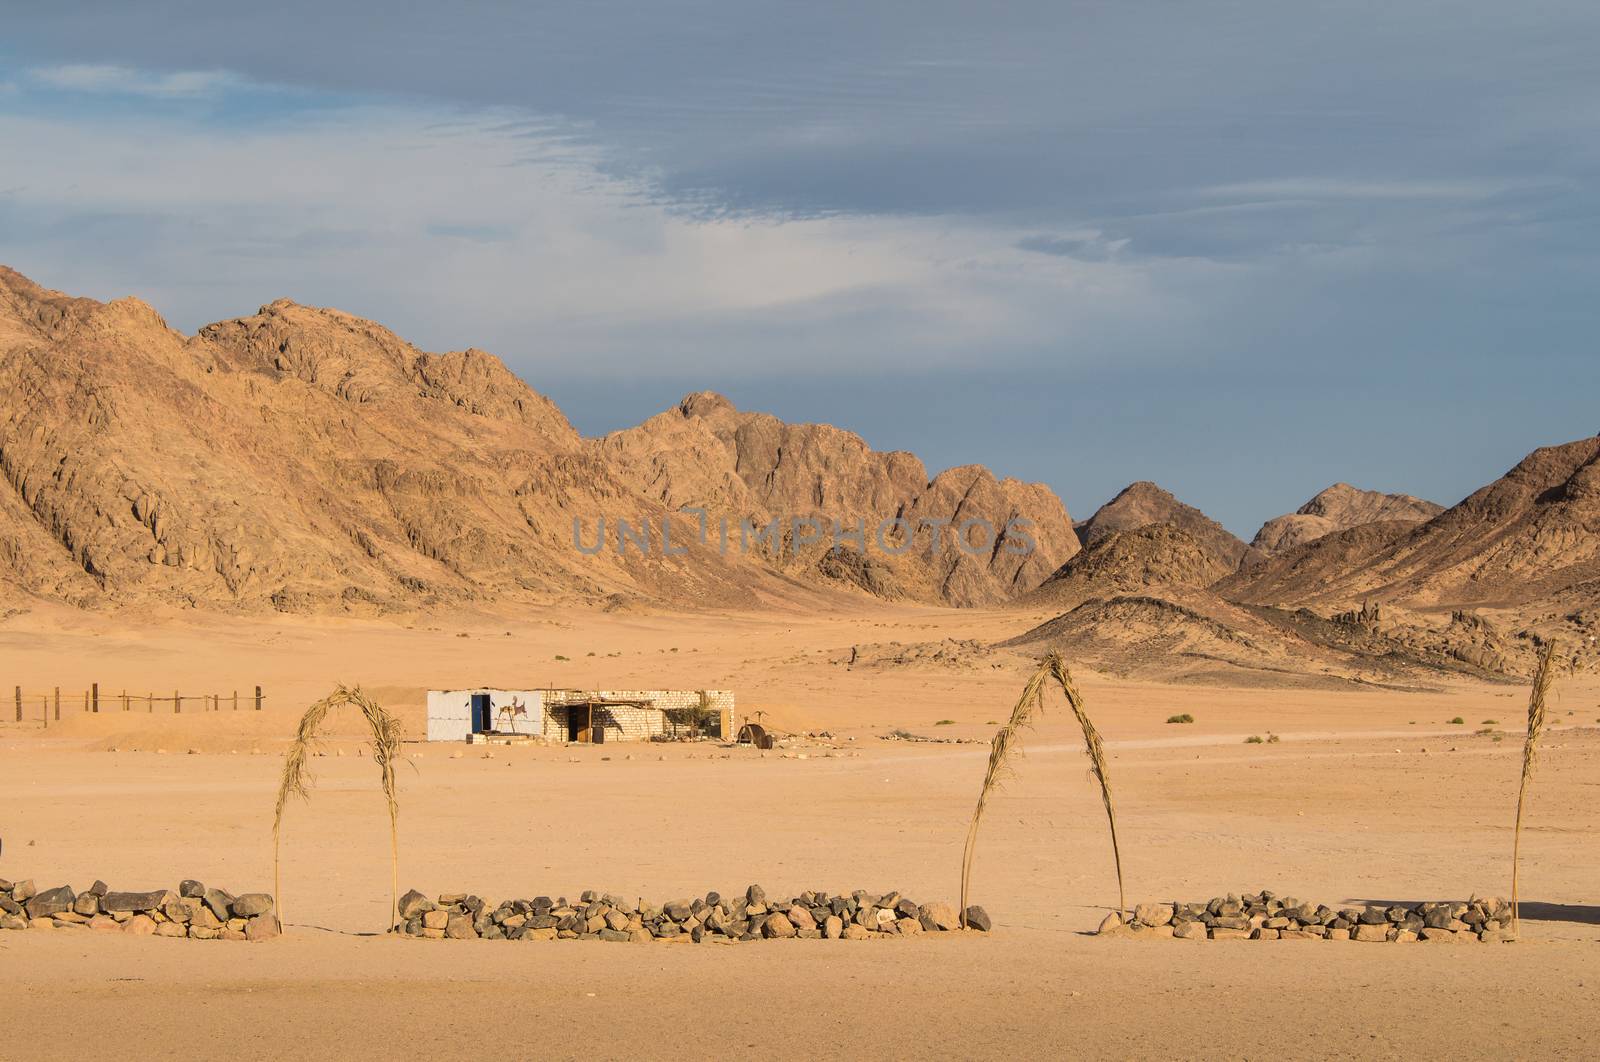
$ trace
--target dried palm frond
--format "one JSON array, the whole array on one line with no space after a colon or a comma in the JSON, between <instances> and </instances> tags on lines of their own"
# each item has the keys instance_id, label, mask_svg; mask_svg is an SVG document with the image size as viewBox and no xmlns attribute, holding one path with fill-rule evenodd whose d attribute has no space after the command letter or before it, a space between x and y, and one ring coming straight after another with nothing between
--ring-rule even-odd
<instances>
[{"instance_id":1,"label":"dried palm frond","mask_svg":"<svg viewBox=\"0 0 1600 1062\"><path fill-rule=\"evenodd\" d=\"M351 706L359 709L370 728L373 739L373 757L380 767L382 788L389 810L391 849L392 892L391 927L398 922L398 804L394 765L399 757L402 730L399 723L379 705L364 695L359 687L352 689L340 685L328 696L312 705L301 718L295 738L285 758L276 805L273 831L274 847L274 888L279 921L282 917L280 842L284 811L291 796L308 799L312 779L307 762L327 714L336 707Z\"/></svg>"},{"instance_id":2,"label":"dried palm frond","mask_svg":"<svg viewBox=\"0 0 1600 1062\"><path fill-rule=\"evenodd\" d=\"M1546 644L1533 678L1528 711L1528 719L1514 829L1513 867L1511 888L1512 924L1514 932L1520 928L1520 917L1518 893L1519 879L1520 841L1526 796L1533 776L1537 753L1537 742L1545 721L1546 699L1553 681L1556 644L1553 640Z\"/></svg>"},{"instance_id":3,"label":"dried palm frond","mask_svg":"<svg viewBox=\"0 0 1600 1062\"><path fill-rule=\"evenodd\" d=\"M1051 653L1045 664L1056 681L1073 711L1081 728L1092 771L1100 786L1102 799L1107 816L1119 891L1119 913L1126 910L1125 894L1113 799L1107 771L1106 760L1100 735L1086 711L1084 701L1073 681L1069 670L1059 653Z\"/></svg>"},{"instance_id":4,"label":"dried palm frond","mask_svg":"<svg viewBox=\"0 0 1600 1062\"><path fill-rule=\"evenodd\" d=\"M1114 811L1103 746L1098 732L1087 714L1082 696L1077 689L1064 660L1056 653L1051 653L1026 684L1008 720L995 734L983 783L968 831L963 855L960 895L960 917L964 927L968 905L970 876L978 831L989 796L1009 773L1011 757L1021 754L1021 731L1032 725L1035 714L1043 711L1043 692L1052 678L1061 689L1082 729L1093 772L1100 784L1102 798L1108 818L1119 889L1119 910L1126 909Z\"/></svg>"},{"instance_id":5,"label":"dried palm frond","mask_svg":"<svg viewBox=\"0 0 1600 1062\"><path fill-rule=\"evenodd\" d=\"M1042 710L1042 691L1048 671L1042 666L1028 681L1008 720L994 735L985 776L967 835L962 862L959 917L964 928L968 903L970 875L978 830L990 794L1010 771L1008 761L1014 752L1020 755L1020 734L1023 729L1032 725L1033 714Z\"/></svg>"}]
</instances>

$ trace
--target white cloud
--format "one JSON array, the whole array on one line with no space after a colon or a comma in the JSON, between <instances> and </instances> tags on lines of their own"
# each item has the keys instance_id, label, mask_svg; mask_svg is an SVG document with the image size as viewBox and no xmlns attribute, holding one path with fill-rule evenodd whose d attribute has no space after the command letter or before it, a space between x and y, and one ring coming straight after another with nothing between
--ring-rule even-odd
<instances>
[{"instance_id":1,"label":"white cloud","mask_svg":"<svg viewBox=\"0 0 1600 1062\"><path fill-rule=\"evenodd\" d=\"M602 153L559 125L540 132L519 113L488 111L469 114L409 105L312 110L236 126L158 112L127 118L0 115L0 187L20 186L15 221L0 225L0 258L51 285L101 297L136 293L188 329L285 295L370 316L433 349L478 345L527 364L548 361L572 372L726 372L886 370L913 360L921 367L994 364L1075 350L1098 357L1119 334L1181 320L1184 296L1137 265L1031 253L1015 246L1029 232L972 219L869 216L796 220L700 219L658 202L642 183L608 177Z\"/></svg>"},{"instance_id":2,"label":"white cloud","mask_svg":"<svg viewBox=\"0 0 1600 1062\"><path fill-rule=\"evenodd\" d=\"M191 98L213 95L238 82L236 78L224 71L183 71L156 73L115 65L70 64L30 69L29 75L35 83L52 89L91 93L119 94L158 98Z\"/></svg>"}]
</instances>

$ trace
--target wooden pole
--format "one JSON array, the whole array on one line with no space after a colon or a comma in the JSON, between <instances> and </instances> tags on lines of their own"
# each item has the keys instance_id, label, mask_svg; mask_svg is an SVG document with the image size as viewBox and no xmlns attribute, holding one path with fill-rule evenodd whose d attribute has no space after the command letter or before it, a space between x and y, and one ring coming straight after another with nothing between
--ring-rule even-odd
<instances>
[{"instance_id":1,"label":"wooden pole","mask_svg":"<svg viewBox=\"0 0 1600 1062\"><path fill-rule=\"evenodd\" d=\"M88 715L90 707L90 692L86 689L84 696L84 712Z\"/></svg>"},{"instance_id":2,"label":"wooden pole","mask_svg":"<svg viewBox=\"0 0 1600 1062\"><path fill-rule=\"evenodd\" d=\"M147 694L147 710L149 714L153 714L153 706L154 700L153 691Z\"/></svg>"},{"instance_id":3,"label":"wooden pole","mask_svg":"<svg viewBox=\"0 0 1600 1062\"><path fill-rule=\"evenodd\" d=\"M56 721L60 722L60 691L59 687L54 687L54 716Z\"/></svg>"},{"instance_id":4,"label":"wooden pole","mask_svg":"<svg viewBox=\"0 0 1600 1062\"><path fill-rule=\"evenodd\" d=\"M258 684L255 688L255 711L262 711L262 699L263 701L262 687Z\"/></svg>"},{"instance_id":5,"label":"wooden pole","mask_svg":"<svg viewBox=\"0 0 1600 1062\"><path fill-rule=\"evenodd\" d=\"M236 712L238 709L238 691L235 689L232 694L232 710Z\"/></svg>"},{"instance_id":6,"label":"wooden pole","mask_svg":"<svg viewBox=\"0 0 1600 1062\"><path fill-rule=\"evenodd\" d=\"M21 723L23 718L22 691L20 685L15 688L15 700L16 722Z\"/></svg>"},{"instance_id":7,"label":"wooden pole","mask_svg":"<svg viewBox=\"0 0 1600 1062\"><path fill-rule=\"evenodd\" d=\"M41 696L42 708L42 713L44 721L44 727L48 730L49 724L49 700L48 696Z\"/></svg>"},{"instance_id":8,"label":"wooden pole","mask_svg":"<svg viewBox=\"0 0 1600 1062\"><path fill-rule=\"evenodd\" d=\"M92 710L94 714L99 714L100 706L98 682L92 684L91 690L92 694Z\"/></svg>"},{"instance_id":9,"label":"wooden pole","mask_svg":"<svg viewBox=\"0 0 1600 1062\"><path fill-rule=\"evenodd\" d=\"M181 701L179 691L175 690L173 700L175 714L181 714Z\"/></svg>"}]
</instances>

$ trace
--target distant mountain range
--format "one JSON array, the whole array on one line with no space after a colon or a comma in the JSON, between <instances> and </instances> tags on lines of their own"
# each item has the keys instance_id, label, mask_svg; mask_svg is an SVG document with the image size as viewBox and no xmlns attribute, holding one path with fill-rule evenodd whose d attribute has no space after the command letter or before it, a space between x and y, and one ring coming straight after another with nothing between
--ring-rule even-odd
<instances>
[{"instance_id":1,"label":"distant mountain range","mask_svg":"<svg viewBox=\"0 0 1600 1062\"><path fill-rule=\"evenodd\" d=\"M1310 624L1348 615L1371 631L1405 617L1407 652L1438 652L1479 670L1517 670L1541 637L1562 633L1587 646L1600 611L1600 437L1546 447L1453 508L1335 483L1292 513L1267 521L1249 544L1151 482L1134 483L1077 527L1049 487L997 477L975 464L931 475L912 453L874 451L850 431L739 411L722 395L699 392L638 427L585 439L551 402L482 350L427 354L372 321L282 300L183 336L136 298L103 303L49 291L0 266L0 595L112 607L154 602L211 609L378 613L469 603L786 607L857 595L944 605L1060 607L1051 638L1129 644L1117 630L1183 628L1180 643L1222 628L1253 644L1304 645ZM1483 634L1480 609L1521 632Z\"/></svg>"}]
</instances>

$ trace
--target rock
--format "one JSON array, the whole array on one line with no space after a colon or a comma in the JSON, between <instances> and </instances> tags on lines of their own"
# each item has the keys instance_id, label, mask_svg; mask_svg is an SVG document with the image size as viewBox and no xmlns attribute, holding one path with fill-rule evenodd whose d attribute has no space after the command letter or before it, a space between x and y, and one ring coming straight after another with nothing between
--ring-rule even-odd
<instances>
[{"instance_id":1,"label":"rock","mask_svg":"<svg viewBox=\"0 0 1600 1062\"><path fill-rule=\"evenodd\" d=\"M240 930L225 927L219 931L218 935L219 939L226 941L244 941L248 940L246 933Z\"/></svg>"},{"instance_id":2,"label":"rock","mask_svg":"<svg viewBox=\"0 0 1600 1062\"><path fill-rule=\"evenodd\" d=\"M128 934L138 936L149 936L154 934L157 928L156 923L146 915L136 913L122 927L122 931Z\"/></svg>"},{"instance_id":3,"label":"rock","mask_svg":"<svg viewBox=\"0 0 1600 1062\"><path fill-rule=\"evenodd\" d=\"M1208 939L1207 927L1201 921L1185 921L1174 928L1174 937L1179 939L1196 940L1204 940Z\"/></svg>"},{"instance_id":4,"label":"rock","mask_svg":"<svg viewBox=\"0 0 1600 1062\"><path fill-rule=\"evenodd\" d=\"M626 931L629 927L630 918L620 911L614 909L605 916L604 920L608 928L614 931Z\"/></svg>"},{"instance_id":5,"label":"rock","mask_svg":"<svg viewBox=\"0 0 1600 1062\"><path fill-rule=\"evenodd\" d=\"M1220 927L1211 930L1211 939L1216 940L1234 939L1243 940L1249 940L1252 932L1248 929L1240 929Z\"/></svg>"},{"instance_id":6,"label":"rock","mask_svg":"<svg viewBox=\"0 0 1600 1062\"><path fill-rule=\"evenodd\" d=\"M446 928L450 916L449 912L438 908L434 908L423 912L422 917L423 928L442 930Z\"/></svg>"},{"instance_id":7,"label":"rock","mask_svg":"<svg viewBox=\"0 0 1600 1062\"><path fill-rule=\"evenodd\" d=\"M24 930L28 928L28 922L25 917L18 915L6 913L8 914L0 914L0 930Z\"/></svg>"},{"instance_id":8,"label":"rock","mask_svg":"<svg viewBox=\"0 0 1600 1062\"><path fill-rule=\"evenodd\" d=\"M918 918L898 918L894 927L898 933L904 935L920 935L923 931ZM802 930L802 935L807 931Z\"/></svg>"},{"instance_id":9,"label":"rock","mask_svg":"<svg viewBox=\"0 0 1600 1062\"><path fill-rule=\"evenodd\" d=\"M1126 931L1126 926L1119 912L1110 912L1104 917L1097 930L1097 935L1119 934Z\"/></svg>"},{"instance_id":10,"label":"rock","mask_svg":"<svg viewBox=\"0 0 1600 1062\"><path fill-rule=\"evenodd\" d=\"M766 904L766 894L764 890L760 885L752 884L747 888L745 896L747 904L752 907Z\"/></svg>"},{"instance_id":11,"label":"rock","mask_svg":"<svg viewBox=\"0 0 1600 1062\"><path fill-rule=\"evenodd\" d=\"M168 902L179 898L170 890L158 890L149 892L109 892L100 898L100 906L103 911L111 913L124 912L131 914L158 910Z\"/></svg>"},{"instance_id":12,"label":"rock","mask_svg":"<svg viewBox=\"0 0 1600 1062\"><path fill-rule=\"evenodd\" d=\"M992 923L990 917L982 906L972 905L966 909L965 920L967 928L986 933L992 931Z\"/></svg>"},{"instance_id":13,"label":"rock","mask_svg":"<svg viewBox=\"0 0 1600 1062\"><path fill-rule=\"evenodd\" d=\"M276 915L271 913L265 913L248 920L245 931L246 938L250 941L261 941L276 938L281 934L281 926Z\"/></svg>"},{"instance_id":14,"label":"rock","mask_svg":"<svg viewBox=\"0 0 1600 1062\"><path fill-rule=\"evenodd\" d=\"M181 938L187 936L187 927L173 922L162 922L155 927L154 936L169 938Z\"/></svg>"},{"instance_id":15,"label":"rock","mask_svg":"<svg viewBox=\"0 0 1600 1062\"><path fill-rule=\"evenodd\" d=\"M434 909L434 904L418 891L414 889L409 891L400 898L398 908L399 917L403 920L410 920Z\"/></svg>"},{"instance_id":16,"label":"rock","mask_svg":"<svg viewBox=\"0 0 1600 1062\"><path fill-rule=\"evenodd\" d=\"M784 914L777 912L771 912L762 923L762 936L769 938L785 939L796 936L796 927Z\"/></svg>"},{"instance_id":17,"label":"rock","mask_svg":"<svg viewBox=\"0 0 1600 1062\"><path fill-rule=\"evenodd\" d=\"M105 882L97 879L87 891L91 895L98 897L103 897L109 890Z\"/></svg>"},{"instance_id":18,"label":"rock","mask_svg":"<svg viewBox=\"0 0 1600 1062\"><path fill-rule=\"evenodd\" d=\"M852 940L863 940L870 939L874 935L862 926L853 923L844 927L843 934L843 939Z\"/></svg>"},{"instance_id":19,"label":"rock","mask_svg":"<svg viewBox=\"0 0 1600 1062\"><path fill-rule=\"evenodd\" d=\"M99 897L91 893L86 892L77 897L72 908L75 913L87 917L92 918L100 913L99 902Z\"/></svg>"},{"instance_id":20,"label":"rock","mask_svg":"<svg viewBox=\"0 0 1600 1062\"><path fill-rule=\"evenodd\" d=\"M25 905L25 909L31 919L47 918L62 913L71 911L77 897L70 887L62 886L30 896ZM15 898L15 889L12 896Z\"/></svg>"},{"instance_id":21,"label":"rock","mask_svg":"<svg viewBox=\"0 0 1600 1062\"><path fill-rule=\"evenodd\" d=\"M838 939L843 935L844 923L838 916L829 914L822 923L822 932L824 939Z\"/></svg>"},{"instance_id":22,"label":"rock","mask_svg":"<svg viewBox=\"0 0 1600 1062\"><path fill-rule=\"evenodd\" d=\"M36 888L34 882L30 879L13 883L11 890L11 896L14 901L20 904L24 904L36 894Z\"/></svg>"},{"instance_id":23,"label":"rock","mask_svg":"<svg viewBox=\"0 0 1600 1062\"><path fill-rule=\"evenodd\" d=\"M1261 940L1279 940L1279 930L1272 928L1261 927L1254 930L1252 934L1252 939Z\"/></svg>"},{"instance_id":24,"label":"rock","mask_svg":"<svg viewBox=\"0 0 1600 1062\"><path fill-rule=\"evenodd\" d=\"M1328 928L1325 939L1339 941L1346 941L1350 939L1350 930L1346 928Z\"/></svg>"},{"instance_id":25,"label":"rock","mask_svg":"<svg viewBox=\"0 0 1600 1062\"><path fill-rule=\"evenodd\" d=\"M1362 925L1381 925L1386 927L1389 923L1388 912L1380 907L1370 906L1359 912L1357 921Z\"/></svg>"},{"instance_id":26,"label":"rock","mask_svg":"<svg viewBox=\"0 0 1600 1062\"><path fill-rule=\"evenodd\" d=\"M919 910L920 915L932 921L937 929L944 931L954 931L961 928L961 922L958 913L952 904L941 902L923 905Z\"/></svg>"},{"instance_id":27,"label":"rock","mask_svg":"<svg viewBox=\"0 0 1600 1062\"><path fill-rule=\"evenodd\" d=\"M1401 943L1414 942L1418 940L1418 933L1411 930L1401 928L1396 930L1393 939L1396 942Z\"/></svg>"},{"instance_id":28,"label":"rock","mask_svg":"<svg viewBox=\"0 0 1600 1062\"><path fill-rule=\"evenodd\" d=\"M1356 928L1354 939L1358 941L1383 942L1388 940L1391 928L1386 919L1381 923L1363 923Z\"/></svg>"},{"instance_id":29,"label":"rock","mask_svg":"<svg viewBox=\"0 0 1600 1062\"><path fill-rule=\"evenodd\" d=\"M201 882L191 879L186 879L179 884L178 892L180 897L201 898L205 892L205 887Z\"/></svg>"},{"instance_id":30,"label":"rock","mask_svg":"<svg viewBox=\"0 0 1600 1062\"><path fill-rule=\"evenodd\" d=\"M232 895L223 890L214 888L208 888L203 893L202 900L206 908L218 919L225 922L230 918L232 905L235 899Z\"/></svg>"},{"instance_id":31,"label":"rock","mask_svg":"<svg viewBox=\"0 0 1600 1062\"><path fill-rule=\"evenodd\" d=\"M261 893L248 893L237 897L231 906L231 912L235 917L254 918L266 914L273 910L273 899L269 894Z\"/></svg>"},{"instance_id":32,"label":"rock","mask_svg":"<svg viewBox=\"0 0 1600 1062\"><path fill-rule=\"evenodd\" d=\"M219 934L218 928L196 924L191 924L188 928L188 935L190 939L207 940L217 939Z\"/></svg>"},{"instance_id":33,"label":"rock","mask_svg":"<svg viewBox=\"0 0 1600 1062\"><path fill-rule=\"evenodd\" d=\"M663 910L666 915L674 921L681 923L687 920L692 913L690 902L682 899L670 901L664 905Z\"/></svg>"},{"instance_id":34,"label":"rock","mask_svg":"<svg viewBox=\"0 0 1600 1062\"><path fill-rule=\"evenodd\" d=\"M1478 935L1478 939L1484 942L1499 943L1516 941L1516 933L1509 928L1496 924L1487 925Z\"/></svg>"},{"instance_id":35,"label":"rock","mask_svg":"<svg viewBox=\"0 0 1600 1062\"><path fill-rule=\"evenodd\" d=\"M789 907L786 913L787 918L798 930L816 929L816 920L809 910L803 906L796 904Z\"/></svg>"},{"instance_id":36,"label":"rock","mask_svg":"<svg viewBox=\"0 0 1600 1062\"><path fill-rule=\"evenodd\" d=\"M600 940L610 942L628 942L632 939L629 933L608 927L599 931L598 935Z\"/></svg>"},{"instance_id":37,"label":"rock","mask_svg":"<svg viewBox=\"0 0 1600 1062\"><path fill-rule=\"evenodd\" d=\"M1136 905L1134 912L1134 916L1137 921L1149 926L1160 926L1169 924L1172 920L1174 913L1174 908L1170 905L1149 903Z\"/></svg>"}]
</instances>

